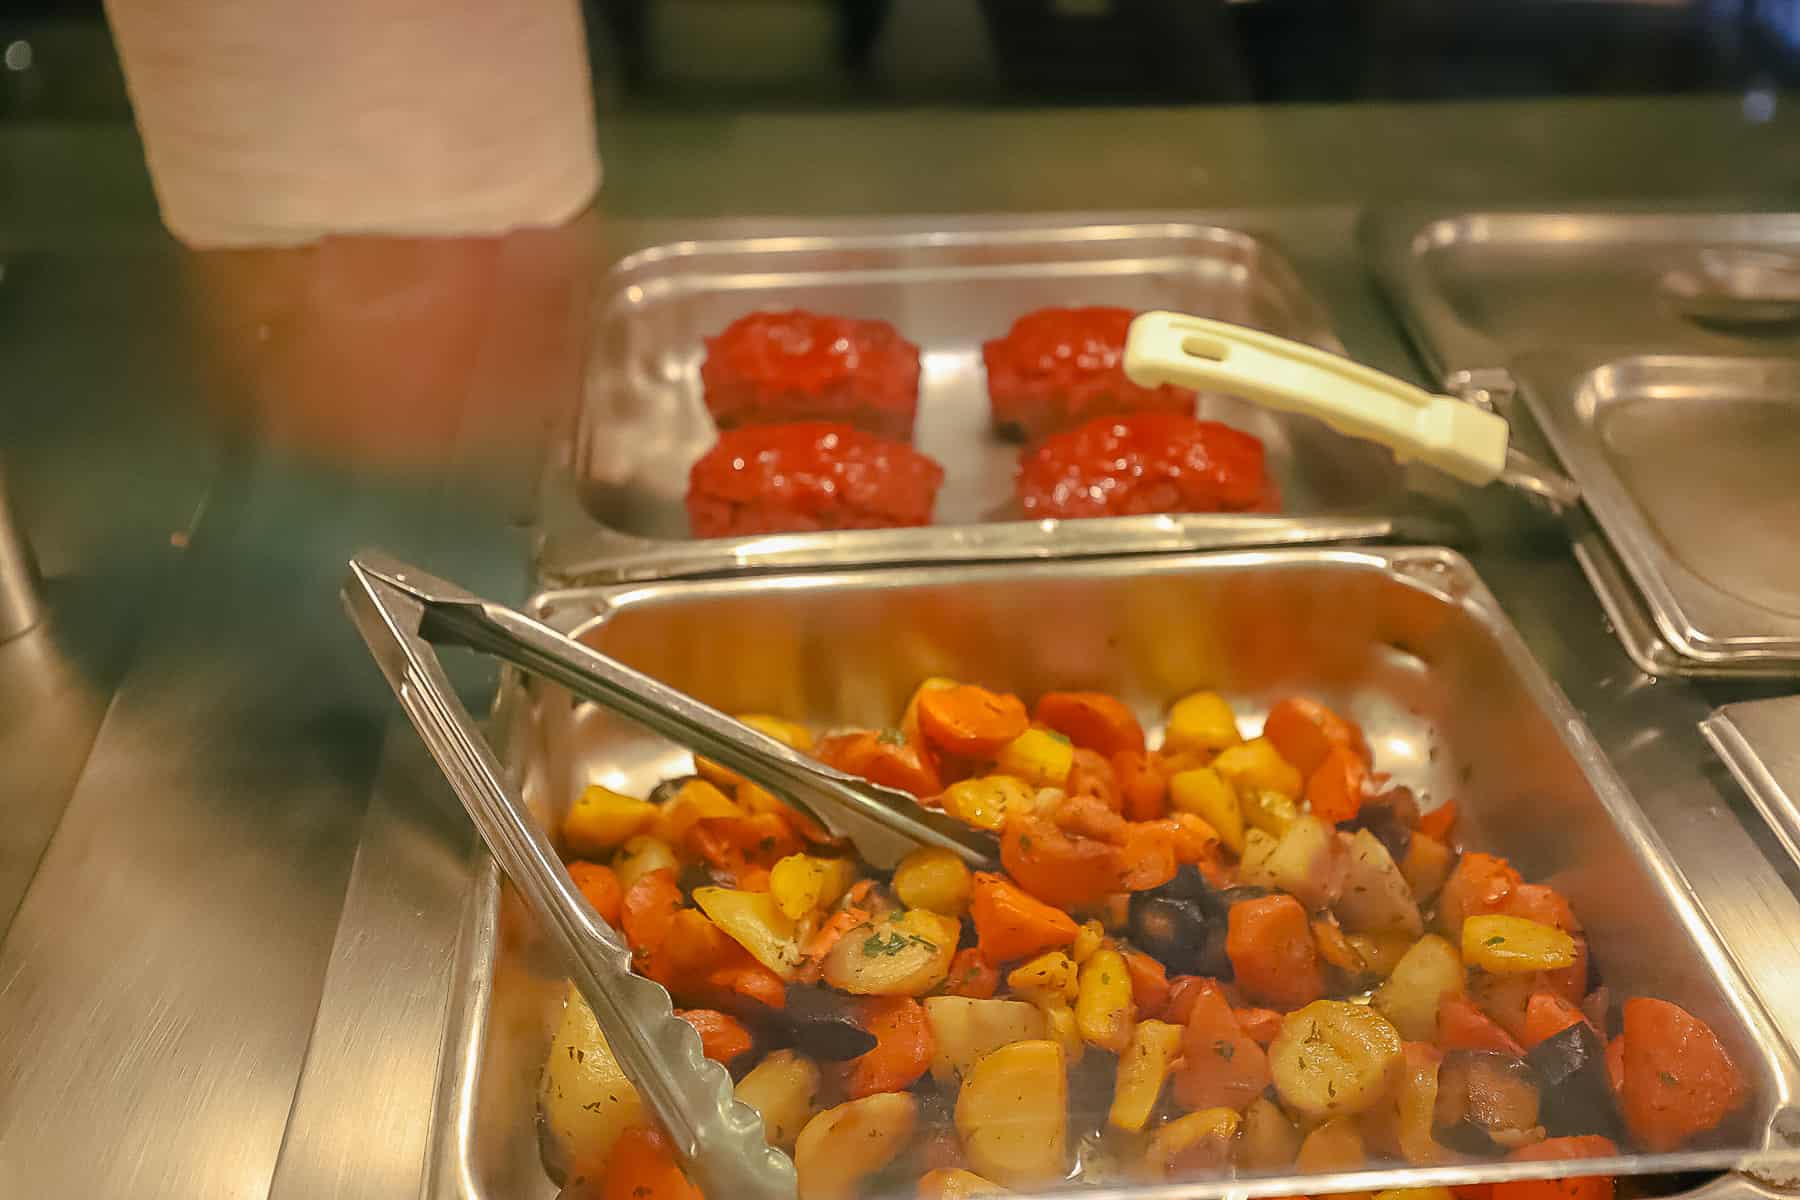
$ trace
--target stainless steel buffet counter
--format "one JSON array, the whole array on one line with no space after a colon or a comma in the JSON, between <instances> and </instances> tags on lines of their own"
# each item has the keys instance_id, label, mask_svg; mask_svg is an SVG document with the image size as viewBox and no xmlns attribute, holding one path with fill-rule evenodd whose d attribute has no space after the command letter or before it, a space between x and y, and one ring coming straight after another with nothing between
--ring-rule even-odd
<instances>
[{"instance_id":1,"label":"stainless steel buffet counter","mask_svg":"<svg viewBox=\"0 0 1800 1200\"><path fill-rule=\"evenodd\" d=\"M344 558L377 541L503 598L527 594L529 539L514 510L452 470L384 482L281 463L216 435L205 402L231 389L194 338L183 257L154 230L128 136L112 129L0 133L6 278L0 289L0 440L19 512L43 560L50 620L0 649L0 908L11 920L0 948L0 1194L45 1197L416 1196L426 1184L432 1116L455 1100L434 1093L471 887L471 838L334 606ZM611 129L603 259L687 235L685 215L1148 208L1268 234L1285 250L1353 356L1422 379L1405 340L1355 255L1360 205L1388 202L1602 204L1630 191L1639 203L1778 197L1800 177L1791 117L1751 130L1725 101L1664 105L1499 105L1405 116L1405 110L1164 113L818 118L655 118ZM1647 679L1624 654L1559 528L1496 496L1471 509L1470 556L1531 647L1582 715L1666 843L1708 847L1690 883L1735 945L1768 947L1767 964L1795 961L1794 867L1695 727L1716 704L1779 693L1780 685ZM816 158L839 146L845 165L825 183L779 147L793 142ZM1333 170L1329 148L1362 137L1374 158ZM1610 128L1613 155L1587 162L1587 149ZM464 456L481 448L474 425L462 432ZM694 173L703 144L713 169Z\"/></svg>"}]
</instances>

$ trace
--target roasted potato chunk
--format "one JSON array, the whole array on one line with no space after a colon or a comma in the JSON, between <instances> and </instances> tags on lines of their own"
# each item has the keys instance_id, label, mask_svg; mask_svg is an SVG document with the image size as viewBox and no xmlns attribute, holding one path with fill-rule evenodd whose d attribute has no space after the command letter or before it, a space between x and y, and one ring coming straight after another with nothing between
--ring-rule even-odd
<instances>
[{"instance_id":1,"label":"roasted potato chunk","mask_svg":"<svg viewBox=\"0 0 1800 1200\"><path fill-rule=\"evenodd\" d=\"M965 1076L955 1107L955 1124L971 1169L1010 1187L1043 1184L1062 1177L1067 1163L1066 1130L1068 1119L1067 1074L1062 1046L1051 1040L1029 1040L1003 1046L982 1057Z\"/></svg>"},{"instance_id":2,"label":"roasted potato chunk","mask_svg":"<svg viewBox=\"0 0 1800 1200\"><path fill-rule=\"evenodd\" d=\"M1373 1106L1387 1094L1401 1066L1401 1036L1394 1026L1371 1008L1345 1002L1320 999L1289 1015L1269 1050L1271 1075L1283 1102L1292 1112L1318 1119L1355 1115Z\"/></svg>"}]
</instances>

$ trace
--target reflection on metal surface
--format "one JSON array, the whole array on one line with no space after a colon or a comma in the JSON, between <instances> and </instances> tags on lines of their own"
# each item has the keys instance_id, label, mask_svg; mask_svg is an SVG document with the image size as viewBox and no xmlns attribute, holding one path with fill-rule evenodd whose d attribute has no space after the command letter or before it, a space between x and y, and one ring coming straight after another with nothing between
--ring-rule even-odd
<instances>
[{"instance_id":1,"label":"reflection on metal surface","mask_svg":"<svg viewBox=\"0 0 1800 1200\"><path fill-rule=\"evenodd\" d=\"M1500 477L1500 481L1531 496L1556 512L1564 511L1581 501L1581 491L1573 480L1534 458L1513 448L1509 448L1505 468Z\"/></svg>"},{"instance_id":2,"label":"reflection on metal surface","mask_svg":"<svg viewBox=\"0 0 1800 1200\"><path fill-rule=\"evenodd\" d=\"M792 537L816 561L902 561L1195 548L1216 545L1215 530L1241 545L1262 530L1261 545L1285 542L1281 519L1245 515L1160 526L1153 546L1140 526L1103 520L1086 522L1076 549L1071 534L1016 520L1011 487L1019 448L991 437L980 344L1003 334L1017 316L1047 305L1106 304L1141 310L1167 308L1229 320L1339 353L1343 350L1319 306L1280 253L1265 241L1232 229L1178 222L1124 224L1108 214L1086 214L1059 228L947 217L929 226L883 222L837 236L697 240L650 248L620 261L603 288L594 371L570 456L572 476L551 480L552 522L539 560L554 579L591 578L588 566L607 570L610 579L704 573L743 565L743 547L689 540L683 500L689 467L716 437L698 383L705 338L756 307L800 307L889 320L923 352L916 445L947 468L933 527L923 530ZM1313 419L1281 416L1227 395L1202 395L1200 414L1224 420L1262 438L1289 514L1346 518L1395 511L1403 494L1399 470L1382 450L1337 436ZM796 565L798 554L783 561L753 560L760 566Z\"/></svg>"},{"instance_id":3,"label":"reflection on metal surface","mask_svg":"<svg viewBox=\"0 0 1800 1200\"><path fill-rule=\"evenodd\" d=\"M1662 637L1681 657L1706 662L1753 662L1800 671L1800 463L1800 365L1790 360L1661 356L1628 358L1585 371L1577 359L1525 356L1516 366L1530 410L1582 484L1587 503L1630 576Z\"/></svg>"},{"instance_id":4,"label":"reflection on metal surface","mask_svg":"<svg viewBox=\"0 0 1800 1200\"><path fill-rule=\"evenodd\" d=\"M0 825L0 930L5 930L30 882L60 817L104 712L107 684L88 675L80 658L68 652L60 639L71 634L104 643L109 633L71 603L64 612L62 623L49 622L0 645L0 763L5 770L5 820Z\"/></svg>"},{"instance_id":5,"label":"reflection on metal surface","mask_svg":"<svg viewBox=\"0 0 1800 1200\"><path fill-rule=\"evenodd\" d=\"M6 486L4 467L0 465L0 643L17 636L37 625L42 616L37 569L23 530L12 514Z\"/></svg>"},{"instance_id":6,"label":"reflection on metal surface","mask_svg":"<svg viewBox=\"0 0 1800 1200\"><path fill-rule=\"evenodd\" d=\"M1660 282L1661 290L1679 310L1693 320L1727 327L1773 325L1800 321L1800 255L1763 249L1735 247L1708 247L1695 252L1692 263L1669 269Z\"/></svg>"},{"instance_id":7,"label":"reflection on metal surface","mask_svg":"<svg viewBox=\"0 0 1800 1200\"><path fill-rule=\"evenodd\" d=\"M1723 705L1699 725L1702 731L1796 862L1800 864L1800 695Z\"/></svg>"},{"instance_id":8,"label":"reflection on metal surface","mask_svg":"<svg viewBox=\"0 0 1800 1200\"><path fill-rule=\"evenodd\" d=\"M1152 726L1170 698L1199 685L1221 689L1253 723L1274 697L1301 686L1360 721L1378 752L1378 763L1435 803L1454 795L1463 806L1469 842L1510 856L1528 876L1552 881L1581 911L1615 990L1665 995L1713 1021L1756 1078L1757 1102L1735 1138L1744 1155L1754 1155L1795 1093L1793 1053L1730 959L1755 954L1764 973L1794 970L1800 958L1774 944L1719 946L1712 928L1745 932L1730 920L1709 922L1693 906L1684 877L1562 697L1543 676L1467 564L1445 551L1294 550L1026 565L826 572L755 580L667 583L545 597L552 622L725 710L772 710L820 724L879 724L896 710L921 675L952 668L1029 693L1057 686L1117 692ZM471 976L465 1023L453 1026L443 1097L459 1101L438 1141L436 1197L547 1197L553 1189L537 1163L532 1089L555 1009L556 975L529 929L508 922L503 895L496 923L474 927L469 961L492 963L488 977ZM555 815L582 784L601 776L638 790L685 759L659 740L549 689L532 689L514 751ZM1732 855L1743 834L1730 824L1710 842L1684 846L1683 863L1715 868L1708 849ZM1792 896L1766 896L1790 928L1800 916ZM1317 1180L1267 1180L1268 1190L1303 1191ZM1423 1180L1387 1171L1381 1184ZM1717 1165L1737 1156L1730 1150L1701 1160Z\"/></svg>"},{"instance_id":9,"label":"reflection on metal surface","mask_svg":"<svg viewBox=\"0 0 1800 1200\"><path fill-rule=\"evenodd\" d=\"M1082 558L1102 554L1157 554L1211 548L1340 544L1372 540L1455 541L1459 529L1450 519L1419 514L1295 518L1253 515L1176 514L1076 520L1047 520L871 531L844 531L830 535L796 534L663 542L602 533L583 540L579 548L552 549L542 565L546 583L591 585L829 565Z\"/></svg>"}]
</instances>

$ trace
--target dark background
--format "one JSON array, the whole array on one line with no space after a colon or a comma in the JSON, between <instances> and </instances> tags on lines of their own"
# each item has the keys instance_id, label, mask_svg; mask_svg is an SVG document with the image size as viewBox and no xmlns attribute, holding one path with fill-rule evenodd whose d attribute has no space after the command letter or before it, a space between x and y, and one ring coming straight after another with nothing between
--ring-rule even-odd
<instances>
[{"instance_id":1,"label":"dark background","mask_svg":"<svg viewBox=\"0 0 1800 1200\"><path fill-rule=\"evenodd\" d=\"M1800 0L1108 0L585 0L601 108L841 108L845 106L1323 102L1740 91L1755 105L1800 74ZM130 111L98 0L5 0L0 12L0 119L123 119Z\"/></svg>"}]
</instances>

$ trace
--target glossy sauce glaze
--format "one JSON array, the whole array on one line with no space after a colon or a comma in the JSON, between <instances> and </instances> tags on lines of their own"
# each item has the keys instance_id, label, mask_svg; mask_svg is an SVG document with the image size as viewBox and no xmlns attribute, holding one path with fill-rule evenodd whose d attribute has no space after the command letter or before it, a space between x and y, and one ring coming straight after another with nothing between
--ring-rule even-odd
<instances>
[{"instance_id":1,"label":"glossy sauce glaze","mask_svg":"<svg viewBox=\"0 0 1800 1200\"><path fill-rule=\"evenodd\" d=\"M1157 412L1098 419L1076 430L1054 436L1023 456L1015 488L1020 506L1027 517L1075 518L1177 512L1270 512L1279 510L1279 491L1267 472L1263 445L1257 438L1222 424L1185 415Z\"/></svg>"},{"instance_id":2,"label":"glossy sauce glaze","mask_svg":"<svg viewBox=\"0 0 1800 1200\"><path fill-rule=\"evenodd\" d=\"M1135 312L1118 307L1042 308L1019 318L1005 337L984 343L983 352L993 424L1004 435L1032 440L1075 426L1096 417L1146 411L1191 415L1196 400L1193 391L1168 385L1147 389L1129 381L1122 365L1126 337Z\"/></svg>"},{"instance_id":3,"label":"glossy sauce glaze","mask_svg":"<svg viewBox=\"0 0 1800 1200\"><path fill-rule=\"evenodd\" d=\"M884 439L840 423L810 422L729 430L692 468L686 501L693 535L707 537L818 530L887 528L928 524L944 471L937 463L902 443Z\"/></svg>"},{"instance_id":4,"label":"glossy sauce glaze","mask_svg":"<svg viewBox=\"0 0 1800 1200\"><path fill-rule=\"evenodd\" d=\"M815 314L799 309L779 312L755 312L736 320L715 337L708 338L701 373L707 407L721 429L795 421L836 420L873 433L905 440L911 436L918 396L919 350L886 322Z\"/></svg>"}]
</instances>

